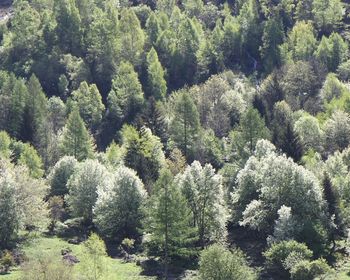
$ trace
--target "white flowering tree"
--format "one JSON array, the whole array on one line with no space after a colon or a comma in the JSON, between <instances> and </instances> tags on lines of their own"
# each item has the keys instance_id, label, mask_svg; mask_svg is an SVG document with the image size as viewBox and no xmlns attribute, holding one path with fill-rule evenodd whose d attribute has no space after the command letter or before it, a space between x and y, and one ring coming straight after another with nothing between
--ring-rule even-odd
<instances>
[{"instance_id":1,"label":"white flowering tree","mask_svg":"<svg viewBox=\"0 0 350 280\"><path fill-rule=\"evenodd\" d=\"M226 224L228 217L228 210L225 203L222 182L222 176L215 173L215 171L211 165L207 163L203 168L197 160L191 165L187 167L183 174L177 176L176 180L187 200L191 210L193 220L193 224L197 229L202 247L208 241L224 241L226 236Z\"/></svg>"},{"instance_id":2,"label":"white flowering tree","mask_svg":"<svg viewBox=\"0 0 350 280\"><path fill-rule=\"evenodd\" d=\"M142 207L146 196L146 192L143 184L134 170L121 166L117 170L111 177L106 188L101 185L98 188L98 198L94 210L95 218L94 222L105 236L109 238L118 238L122 239L126 237L137 237L143 215Z\"/></svg>"},{"instance_id":3,"label":"white flowering tree","mask_svg":"<svg viewBox=\"0 0 350 280\"><path fill-rule=\"evenodd\" d=\"M244 168L239 173L237 179L237 188L233 194L235 213L234 218L238 220L240 225L249 227L252 229L267 232L273 232L274 227L277 235L283 234L278 233L286 224L292 223L289 219L290 214L286 213L290 211L293 215L293 225L295 218L295 223L301 228L310 221L314 222L323 220L324 214L324 204L322 188L314 175L309 171L293 162L293 160L277 154L276 152L269 151L264 154L262 147L266 147L266 141L258 141L256 149L256 155L250 157Z\"/></svg>"},{"instance_id":4,"label":"white flowering tree","mask_svg":"<svg viewBox=\"0 0 350 280\"><path fill-rule=\"evenodd\" d=\"M96 202L97 198L97 189L105 188L109 175L109 173L105 167L100 163L96 160L87 160L79 164L75 172L71 176L67 184L68 189L69 193L66 197L66 200L73 217L83 217L86 221L91 222L93 217L93 208Z\"/></svg>"}]
</instances>

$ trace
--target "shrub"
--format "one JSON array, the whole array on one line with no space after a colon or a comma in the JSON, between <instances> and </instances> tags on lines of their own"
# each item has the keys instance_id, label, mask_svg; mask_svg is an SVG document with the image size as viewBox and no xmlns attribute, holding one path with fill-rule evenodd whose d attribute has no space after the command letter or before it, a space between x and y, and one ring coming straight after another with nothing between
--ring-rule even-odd
<instances>
[{"instance_id":1,"label":"shrub","mask_svg":"<svg viewBox=\"0 0 350 280\"><path fill-rule=\"evenodd\" d=\"M199 268L199 279L206 280L250 280L257 279L257 275L248 265L241 251L237 250L231 251L221 245L216 244L209 247L202 252L200 257Z\"/></svg>"},{"instance_id":2,"label":"shrub","mask_svg":"<svg viewBox=\"0 0 350 280\"><path fill-rule=\"evenodd\" d=\"M328 273L331 269L325 261L325 260L321 259L317 259L317 260L311 262L305 260L298 263L292 268L290 272L291 274L291 279L294 280L312 280L321 275Z\"/></svg>"},{"instance_id":3,"label":"shrub","mask_svg":"<svg viewBox=\"0 0 350 280\"><path fill-rule=\"evenodd\" d=\"M288 270L295 264L302 260L309 260L312 256L312 251L308 249L308 248L305 244L299 243L296 241L293 240L289 241L284 241L277 243L273 244L268 250L263 253L266 259L267 267L271 270L273 270L283 275L287 275Z\"/></svg>"},{"instance_id":4,"label":"shrub","mask_svg":"<svg viewBox=\"0 0 350 280\"><path fill-rule=\"evenodd\" d=\"M0 259L0 271L7 273L9 272L10 268L11 267L15 265L15 261L13 256L11 252L7 250L5 250L2 254L1 258Z\"/></svg>"}]
</instances>

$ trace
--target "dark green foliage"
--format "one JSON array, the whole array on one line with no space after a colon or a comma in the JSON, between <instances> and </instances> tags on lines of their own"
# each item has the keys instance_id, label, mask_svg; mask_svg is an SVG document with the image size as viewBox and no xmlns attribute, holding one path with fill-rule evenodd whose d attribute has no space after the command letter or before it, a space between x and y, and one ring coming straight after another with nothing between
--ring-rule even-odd
<instances>
[{"instance_id":1,"label":"dark green foliage","mask_svg":"<svg viewBox=\"0 0 350 280\"><path fill-rule=\"evenodd\" d=\"M195 253L194 242L196 239L196 230L191 225L191 215L185 198L174 181L173 176L169 170L162 170L160 177L157 181L148 205L148 217L145 221L145 229L151 234L150 239L147 245L151 255L160 256L164 262L166 266L173 261L179 258L188 258Z\"/></svg>"}]
</instances>

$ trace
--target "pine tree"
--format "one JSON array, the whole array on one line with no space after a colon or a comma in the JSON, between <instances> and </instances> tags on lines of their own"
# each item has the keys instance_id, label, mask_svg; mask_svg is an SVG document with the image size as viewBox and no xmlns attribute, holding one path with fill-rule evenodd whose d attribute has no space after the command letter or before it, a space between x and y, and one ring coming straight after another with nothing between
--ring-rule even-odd
<instances>
[{"instance_id":1,"label":"pine tree","mask_svg":"<svg viewBox=\"0 0 350 280\"><path fill-rule=\"evenodd\" d=\"M79 55L81 51L82 35L82 31L81 20L78 9L76 6L75 0L64 0L55 2L56 7L56 17L57 25L56 30L59 40L61 47L69 53L71 53L74 55Z\"/></svg>"},{"instance_id":2,"label":"pine tree","mask_svg":"<svg viewBox=\"0 0 350 280\"><path fill-rule=\"evenodd\" d=\"M279 67L281 62L280 59L280 50L279 45L283 43L284 35L282 21L273 17L267 20L264 26L263 35L262 39L263 43L262 47L260 48L260 52L263 60L265 69L267 72L271 72L275 66Z\"/></svg>"},{"instance_id":3,"label":"pine tree","mask_svg":"<svg viewBox=\"0 0 350 280\"><path fill-rule=\"evenodd\" d=\"M40 178L43 176L44 172L42 168L43 166L42 161L36 150L30 145L25 144L24 146L23 144L23 150L19 158L18 163L22 164L28 167L29 175L33 177L34 178Z\"/></svg>"},{"instance_id":4,"label":"pine tree","mask_svg":"<svg viewBox=\"0 0 350 280\"><path fill-rule=\"evenodd\" d=\"M166 114L165 110L164 105L163 103L159 101L157 102L154 97L150 97L148 101L146 109L143 115L143 121L147 127L151 129L152 133L160 138L164 146L165 145L166 145L169 138L168 132L168 128L166 118Z\"/></svg>"},{"instance_id":5,"label":"pine tree","mask_svg":"<svg viewBox=\"0 0 350 280\"><path fill-rule=\"evenodd\" d=\"M93 140L85 126L83 121L79 114L79 112L75 107L69 116L66 124L63 130L61 142L61 150L64 155L68 155L73 156L78 160L83 160L87 158L92 158L94 151L94 145Z\"/></svg>"},{"instance_id":6,"label":"pine tree","mask_svg":"<svg viewBox=\"0 0 350 280\"><path fill-rule=\"evenodd\" d=\"M130 61L133 66L139 66L141 62L141 55L143 51L145 41L145 37L138 18L132 9L125 9L121 15L119 26L120 36L122 49L121 50L121 56L122 60L126 61Z\"/></svg>"},{"instance_id":7,"label":"pine tree","mask_svg":"<svg viewBox=\"0 0 350 280\"><path fill-rule=\"evenodd\" d=\"M151 51L148 53L147 58L147 80L149 95L153 96L157 100L164 100L164 99L166 95L167 87L166 82L164 77L165 75L163 68L160 62L159 62L157 53L153 47L152 47Z\"/></svg>"},{"instance_id":8,"label":"pine tree","mask_svg":"<svg viewBox=\"0 0 350 280\"><path fill-rule=\"evenodd\" d=\"M191 245L195 239L196 236L194 228L190 226L191 222L191 215L185 198L174 182L173 176L169 170L163 169L161 173L160 177L156 183L156 185L148 206L148 219L146 220L145 227L150 234L150 240L148 244L149 252L152 255L160 256L164 262L164 271L165 277L167 280L168 266L175 257L188 257L193 249Z\"/></svg>"},{"instance_id":9,"label":"pine tree","mask_svg":"<svg viewBox=\"0 0 350 280\"><path fill-rule=\"evenodd\" d=\"M122 62L119 68L119 70L115 78L112 82L112 88L108 96L108 104L109 114L112 119L121 122L125 120L130 122L135 116L143 105L144 99L142 88L138 76L133 67L129 62Z\"/></svg>"},{"instance_id":10,"label":"pine tree","mask_svg":"<svg viewBox=\"0 0 350 280\"><path fill-rule=\"evenodd\" d=\"M26 103L27 111L26 122L28 125L28 140L35 142L36 147L40 146L41 140L41 133L40 129L42 125L43 126L48 114L47 105L47 99L44 93L39 81L35 75L32 75L27 84L28 94Z\"/></svg>"},{"instance_id":11,"label":"pine tree","mask_svg":"<svg viewBox=\"0 0 350 280\"><path fill-rule=\"evenodd\" d=\"M7 130L11 136L24 139L26 137L23 137L25 133L23 132L24 120L25 106L28 94L27 88L23 80L15 80L14 83L10 100L10 107L7 122Z\"/></svg>"},{"instance_id":12,"label":"pine tree","mask_svg":"<svg viewBox=\"0 0 350 280\"><path fill-rule=\"evenodd\" d=\"M72 93L73 99L76 103L78 107L80 114L84 121L92 131L96 130L98 126L101 122L103 113L105 108L102 102L102 98L98 89L95 84L89 86L85 81L80 84L78 89Z\"/></svg>"},{"instance_id":13,"label":"pine tree","mask_svg":"<svg viewBox=\"0 0 350 280\"><path fill-rule=\"evenodd\" d=\"M146 30L150 43L154 46L156 43L159 36L161 32L161 29L158 17L155 13L152 13L147 20L146 25Z\"/></svg>"},{"instance_id":14,"label":"pine tree","mask_svg":"<svg viewBox=\"0 0 350 280\"><path fill-rule=\"evenodd\" d=\"M171 124L171 135L172 139L175 143L182 151L188 160L192 156L193 149L193 145L198 135L200 129L199 114L194 102L187 91L182 91L175 97L173 117Z\"/></svg>"}]
</instances>

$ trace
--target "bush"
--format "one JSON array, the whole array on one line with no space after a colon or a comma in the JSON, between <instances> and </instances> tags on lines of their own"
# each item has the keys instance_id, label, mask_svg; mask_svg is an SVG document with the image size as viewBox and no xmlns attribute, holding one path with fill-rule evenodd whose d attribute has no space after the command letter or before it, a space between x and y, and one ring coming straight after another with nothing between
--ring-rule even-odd
<instances>
[{"instance_id":1,"label":"bush","mask_svg":"<svg viewBox=\"0 0 350 280\"><path fill-rule=\"evenodd\" d=\"M59 280L63 279L68 280L73 280L74 278L73 274L72 267L61 260L56 258L56 256L52 255L45 254L41 254L32 258L30 261L23 265L23 272L21 280L30 280L34 279L39 280L48 280L46 279L55 280Z\"/></svg>"},{"instance_id":2,"label":"bush","mask_svg":"<svg viewBox=\"0 0 350 280\"><path fill-rule=\"evenodd\" d=\"M8 273L11 267L15 265L15 261L13 256L11 252L7 250L5 250L2 254L0 260L0 271L5 272L3 273Z\"/></svg>"},{"instance_id":3,"label":"bush","mask_svg":"<svg viewBox=\"0 0 350 280\"><path fill-rule=\"evenodd\" d=\"M293 240L289 241L284 241L277 243L273 244L264 254L266 259L267 267L272 270L283 275L287 275L290 268L295 264L303 260L308 260L312 257L313 253L308 248L305 244L299 243L296 241Z\"/></svg>"},{"instance_id":4,"label":"bush","mask_svg":"<svg viewBox=\"0 0 350 280\"><path fill-rule=\"evenodd\" d=\"M199 279L206 280L250 280L257 279L257 275L248 265L245 259L243 254L239 250L235 250L231 251L221 245L216 244L209 247L202 252L200 257L199 268Z\"/></svg>"},{"instance_id":5,"label":"bush","mask_svg":"<svg viewBox=\"0 0 350 280\"><path fill-rule=\"evenodd\" d=\"M296 264L290 271L292 280L312 280L319 276L330 272L331 269L326 262L322 259L317 259L319 260L312 261L312 262L304 260Z\"/></svg>"}]
</instances>

